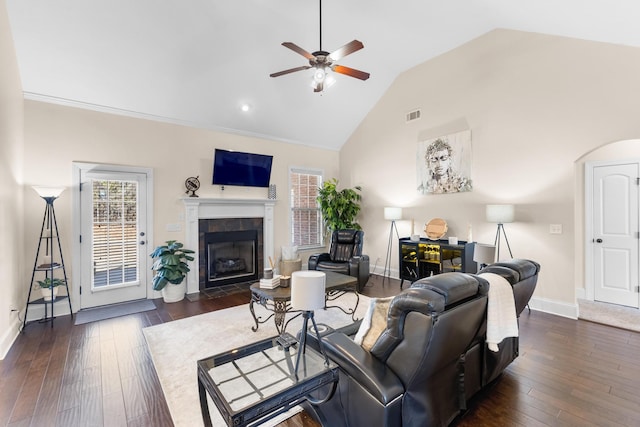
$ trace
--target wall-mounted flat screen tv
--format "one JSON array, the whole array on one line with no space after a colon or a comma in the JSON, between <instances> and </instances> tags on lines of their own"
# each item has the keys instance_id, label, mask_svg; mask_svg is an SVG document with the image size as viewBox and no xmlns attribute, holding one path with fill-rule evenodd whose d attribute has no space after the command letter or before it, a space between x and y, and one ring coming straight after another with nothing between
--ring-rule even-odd
<instances>
[{"instance_id":1,"label":"wall-mounted flat screen tv","mask_svg":"<svg viewBox=\"0 0 640 427\"><path fill-rule=\"evenodd\" d=\"M268 187L269 185L273 156L266 155L224 150L215 148L212 184L217 185L250 186L248 187Z\"/></svg>"}]
</instances>

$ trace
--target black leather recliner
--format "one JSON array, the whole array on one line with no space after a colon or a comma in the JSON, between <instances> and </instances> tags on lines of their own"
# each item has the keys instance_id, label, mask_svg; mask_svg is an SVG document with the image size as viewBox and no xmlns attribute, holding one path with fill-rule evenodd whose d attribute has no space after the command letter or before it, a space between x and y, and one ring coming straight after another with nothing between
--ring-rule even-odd
<instances>
[{"instance_id":1,"label":"black leather recliner","mask_svg":"<svg viewBox=\"0 0 640 427\"><path fill-rule=\"evenodd\" d=\"M490 284L483 276L460 273L445 273L417 281L393 299L389 308L386 327L369 352L354 342L349 334L353 333L355 324L323 336L323 346L329 357L339 365L339 380L335 394L328 400L315 406L304 405L323 425L352 427L367 426L447 426L455 419L471 397L497 377L518 355L518 337L508 338L499 344L498 352L489 351L486 341L488 295ZM482 271L498 274L507 280L513 288L517 317L527 304L535 287L540 266L536 262L525 260L512 260L489 266ZM313 397L320 400L327 395L327 389L314 393Z\"/></svg>"},{"instance_id":2,"label":"black leather recliner","mask_svg":"<svg viewBox=\"0 0 640 427\"><path fill-rule=\"evenodd\" d=\"M369 277L369 256L362 254L364 232L360 230L350 229L337 230L332 233L330 249L329 253L320 253L311 255L308 261L308 270L331 271L356 277L358 281L358 289L359 293L363 289L367 282Z\"/></svg>"}]
</instances>

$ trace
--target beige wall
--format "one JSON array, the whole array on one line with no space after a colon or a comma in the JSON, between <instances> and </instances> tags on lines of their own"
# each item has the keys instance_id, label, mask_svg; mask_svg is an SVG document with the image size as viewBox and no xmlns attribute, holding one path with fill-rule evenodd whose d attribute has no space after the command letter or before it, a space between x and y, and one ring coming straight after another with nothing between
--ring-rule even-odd
<instances>
[{"instance_id":1,"label":"beige wall","mask_svg":"<svg viewBox=\"0 0 640 427\"><path fill-rule=\"evenodd\" d=\"M381 270L386 252L390 224L382 219L383 206L392 205L405 206L405 220L398 223L400 234L406 236L410 233L410 218L415 218L418 232L430 218L441 217L449 222L450 235L466 238L468 224L472 225L474 240L493 244L496 225L485 222L484 209L488 203L516 203L516 222L505 226L514 256L537 260L542 266L535 304L539 308L570 316L575 315L575 288L583 286L576 273L584 250L577 237L581 232L575 220L574 207L580 198L574 165L584 154L610 142L640 137L640 78L640 49L508 30L495 30L461 47L403 73L380 100L341 150L341 180L346 185L363 185L364 208L361 223L367 233L367 251ZM472 166L473 192L445 195L419 195L416 190L416 151L419 135L453 123L459 128L465 123L472 132L473 158ZM405 114L415 108L422 108L422 119L405 125ZM563 235L550 235L549 224L563 224ZM393 264L397 269L397 258L394 251Z\"/></svg>"},{"instance_id":2,"label":"beige wall","mask_svg":"<svg viewBox=\"0 0 640 427\"><path fill-rule=\"evenodd\" d=\"M17 313L11 313L12 308L23 309L28 288L22 274L24 263L22 237L22 188L23 102L21 85L11 32L10 32L5 0L0 0L0 207L0 271L2 271L2 296L0 300L0 360L4 356L17 334L19 325Z\"/></svg>"},{"instance_id":3,"label":"beige wall","mask_svg":"<svg viewBox=\"0 0 640 427\"><path fill-rule=\"evenodd\" d=\"M275 249L288 244L288 170L289 166L308 167L324 170L327 177L338 176L338 152L295 145L127 117L33 101L25 101L25 185L45 184L70 186L72 182L72 162L104 163L152 168L154 175L154 239L157 244L169 239L184 241L184 206L181 200L185 195L184 180L190 176L200 176L201 187L198 193L201 197L222 197L220 187L211 185L214 147L274 155L271 182L277 184L278 200L275 212ZM71 249L72 219L72 191L65 191L55 205L63 246L68 274L72 269ZM25 223L30 225L42 222L43 202L31 189L25 191ZM227 186L223 196L227 198L267 198L267 189L261 189ZM26 257L32 259L39 231L38 227L28 226L25 231ZM183 231L171 232L166 230L167 224L180 224ZM30 273L28 265L23 271L24 276Z\"/></svg>"}]
</instances>

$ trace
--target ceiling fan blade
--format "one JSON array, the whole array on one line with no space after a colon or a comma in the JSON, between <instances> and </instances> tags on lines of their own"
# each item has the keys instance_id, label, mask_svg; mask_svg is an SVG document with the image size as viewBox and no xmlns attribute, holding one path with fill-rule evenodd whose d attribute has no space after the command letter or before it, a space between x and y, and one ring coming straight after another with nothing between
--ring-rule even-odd
<instances>
[{"instance_id":1,"label":"ceiling fan blade","mask_svg":"<svg viewBox=\"0 0 640 427\"><path fill-rule=\"evenodd\" d=\"M363 48L364 47L363 43L357 40L354 40L339 48L333 52L329 56L333 61L337 61L342 58L346 56Z\"/></svg>"},{"instance_id":2,"label":"ceiling fan blade","mask_svg":"<svg viewBox=\"0 0 640 427\"><path fill-rule=\"evenodd\" d=\"M289 69L274 73L270 74L270 77L278 77L287 74L311 68L311 66L299 66L301 67L297 67Z\"/></svg>"},{"instance_id":3,"label":"ceiling fan blade","mask_svg":"<svg viewBox=\"0 0 640 427\"><path fill-rule=\"evenodd\" d=\"M291 42L283 42L282 45L288 48L301 55L310 60L315 59L315 57L310 53L295 44Z\"/></svg>"},{"instance_id":4,"label":"ceiling fan blade","mask_svg":"<svg viewBox=\"0 0 640 427\"><path fill-rule=\"evenodd\" d=\"M366 80L370 77L369 73L365 72L355 69L339 65L334 65L336 66L332 66L332 70L338 73L353 77L362 80Z\"/></svg>"}]
</instances>

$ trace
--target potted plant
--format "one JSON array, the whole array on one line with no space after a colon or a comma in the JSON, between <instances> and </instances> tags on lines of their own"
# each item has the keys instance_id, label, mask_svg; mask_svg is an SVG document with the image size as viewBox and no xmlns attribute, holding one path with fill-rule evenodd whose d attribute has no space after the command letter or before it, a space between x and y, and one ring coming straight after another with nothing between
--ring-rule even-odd
<instances>
[{"instance_id":1,"label":"potted plant","mask_svg":"<svg viewBox=\"0 0 640 427\"><path fill-rule=\"evenodd\" d=\"M152 269L155 273L153 280L153 290L162 291L164 302L176 302L183 299L186 291L186 285L184 282L186 275L190 270L186 261L193 261L194 257L189 255L195 251L183 248L183 244L174 240L168 240L165 245L157 246L150 255L154 260Z\"/></svg>"},{"instance_id":2,"label":"potted plant","mask_svg":"<svg viewBox=\"0 0 640 427\"><path fill-rule=\"evenodd\" d=\"M65 285L65 281L61 279L57 278L50 278L48 277L43 280L36 281L40 287L41 291L44 301L50 301L55 300L58 294L58 286Z\"/></svg>"},{"instance_id":3,"label":"potted plant","mask_svg":"<svg viewBox=\"0 0 640 427\"><path fill-rule=\"evenodd\" d=\"M361 191L361 187L347 188L341 190L337 190L338 180L334 178L324 182L319 189L317 199L319 203L326 230L330 233L336 230L345 229L356 229L360 231L361 227L355 220L361 208L360 204L361 196L358 192Z\"/></svg>"}]
</instances>

